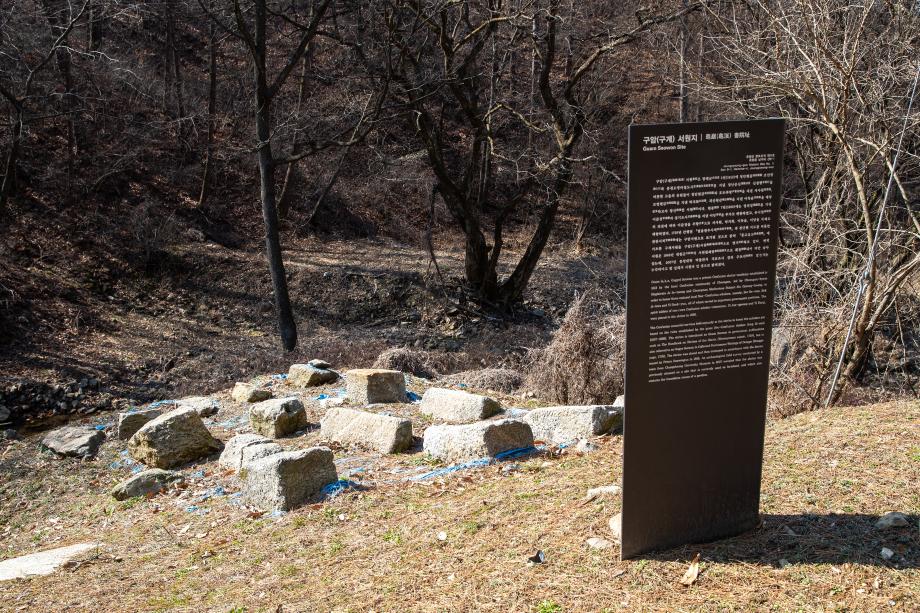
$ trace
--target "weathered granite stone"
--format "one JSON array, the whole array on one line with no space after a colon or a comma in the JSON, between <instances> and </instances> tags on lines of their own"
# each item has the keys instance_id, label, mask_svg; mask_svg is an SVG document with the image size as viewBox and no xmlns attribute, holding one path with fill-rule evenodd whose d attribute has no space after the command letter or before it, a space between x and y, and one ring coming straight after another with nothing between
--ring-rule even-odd
<instances>
[{"instance_id":1,"label":"weathered granite stone","mask_svg":"<svg viewBox=\"0 0 920 613\"><path fill-rule=\"evenodd\" d=\"M321 422L321 434L325 439L348 445L352 444L375 450L381 453L396 453L412 446L412 421L408 419L339 407L329 408Z\"/></svg>"},{"instance_id":2,"label":"weathered granite stone","mask_svg":"<svg viewBox=\"0 0 920 613\"><path fill-rule=\"evenodd\" d=\"M211 435L194 408L182 407L166 413L142 426L128 441L128 447L131 457L144 464L153 467L167 469L208 456L223 449L223 444Z\"/></svg>"},{"instance_id":3,"label":"weathered granite stone","mask_svg":"<svg viewBox=\"0 0 920 613\"><path fill-rule=\"evenodd\" d=\"M270 439L257 434L240 434L232 438L227 442L218 462L221 467L227 468L238 471L248 462L285 451L282 447Z\"/></svg>"},{"instance_id":4,"label":"weathered granite stone","mask_svg":"<svg viewBox=\"0 0 920 613\"><path fill-rule=\"evenodd\" d=\"M136 411L119 413L117 425L117 437L121 440L128 440L144 425L163 414L161 409L154 408L152 409L138 410Z\"/></svg>"},{"instance_id":5,"label":"weathered granite stone","mask_svg":"<svg viewBox=\"0 0 920 613\"><path fill-rule=\"evenodd\" d=\"M206 396L191 396L176 401L177 408L192 408L197 412L200 417L209 417L217 414L221 407L219 403L216 399Z\"/></svg>"},{"instance_id":6,"label":"weathered granite stone","mask_svg":"<svg viewBox=\"0 0 920 613\"><path fill-rule=\"evenodd\" d=\"M337 475L332 451L325 447L314 447L308 449L274 454L245 464L239 474L243 480L242 497L244 502L264 510L280 510L287 511L300 505L320 492L324 486L337 480Z\"/></svg>"},{"instance_id":7,"label":"weathered granite stone","mask_svg":"<svg viewBox=\"0 0 920 613\"><path fill-rule=\"evenodd\" d=\"M182 481L184 478L181 473L154 468L143 471L116 485L110 493L117 500L124 500L135 497L158 493L173 483Z\"/></svg>"},{"instance_id":8,"label":"weathered granite stone","mask_svg":"<svg viewBox=\"0 0 920 613\"><path fill-rule=\"evenodd\" d=\"M44 551L6 560L0 561L0 581L4 581L16 579L26 579L32 577L49 575L68 563L78 559L89 552L98 548L100 543L83 543Z\"/></svg>"},{"instance_id":9,"label":"weathered granite stone","mask_svg":"<svg viewBox=\"0 0 920 613\"><path fill-rule=\"evenodd\" d=\"M461 425L446 425L430 426L424 433L423 450L433 457L438 458L450 463L461 462L493 456L514 449L533 447L534 440L530 426L520 420L504 419Z\"/></svg>"},{"instance_id":10,"label":"weathered granite stone","mask_svg":"<svg viewBox=\"0 0 920 613\"><path fill-rule=\"evenodd\" d=\"M303 387L312 387L322 385L336 381L339 377L338 373L327 368L321 368L308 364L295 364L290 367L287 378L287 383L294 386Z\"/></svg>"},{"instance_id":11,"label":"weathered granite stone","mask_svg":"<svg viewBox=\"0 0 920 613\"><path fill-rule=\"evenodd\" d=\"M242 403L253 403L271 399L272 393L269 389L260 388L248 383L236 382L230 396L236 401Z\"/></svg>"},{"instance_id":12,"label":"weathered granite stone","mask_svg":"<svg viewBox=\"0 0 920 613\"><path fill-rule=\"evenodd\" d=\"M420 407L420 412L431 416L436 420L451 423L470 423L488 418L500 412L502 407L497 401L489 397L457 390L437 388L429 388L423 395Z\"/></svg>"},{"instance_id":13,"label":"weathered granite stone","mask_svg":"<svg viewBox=\"0 0 920 613\"><path fill-rule=\"evenodd\" d=\"M250 425L255 432L267 437L276 438L291 434L303 428L307 424L305 409L301 401L296 396L284 398L267 400L252 405L249 412Z\"/></svg>"},{"instance_id":14,"label":"weathered granite stone","mask_svg":"<svg viewBox=\"0 0 920 613\"><path fill-rule=\"evenodd\" d=\"M889 512L884 515L875 523L875 527L881 530L885 530L893 528L908 527L910 523L907 515L899 512Z\"/></svg>"},{"instance_id":15,"label":"weathered granite stone","mask_svg":"<svg viewBox=\"0 0 920 613\"><path fill-rule=\"evenodd\" d=\"M373 369L356 369L345 373L347 395L353 402L365 404L388 403L402 403L407 401L405 382L405 378L402 372L393 370Z\"/></svg>"},{"instance_id":16,"label":"weathered granite stone","mask_svg":"<svg viewBox=\"0 0 920 613\"><path fill-rule=\"evenodd\" d=\"M531 427L535 438L553 444L572 443L580 439L605 433L622 425L622 410L608 405L595 405L591 406L560 406L534 409L523 418Z\"/></svg>"},{"instance_id":17,"label":"weathered granite stone","mask_svg":"<svg viewBox=\"0 0 920 613\"><path fill-rule=\"evenodd\" d=\"M73 426L66 426L48 433L41 442L41 446L59 455L68 457L89 458L94 456L105 439L105 434L101 431L93 428Z\"/></svg>"}]
</instances>

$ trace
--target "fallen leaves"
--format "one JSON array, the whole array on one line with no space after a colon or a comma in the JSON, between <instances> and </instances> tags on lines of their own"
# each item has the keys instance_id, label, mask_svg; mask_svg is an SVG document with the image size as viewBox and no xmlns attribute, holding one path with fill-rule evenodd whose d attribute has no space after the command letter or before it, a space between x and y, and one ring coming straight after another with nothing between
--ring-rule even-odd
<instances>
[{"instance_id":1,"label":"fallen leaves","mask_svg":"<svg viewBox=\"0 0 920 613\"><path fill-rule=\"evenodd\" d=\"M694 584L698 578L700 570L700 555L698 552L680 580L681 584L688 587Z\"/></svg>"}]
</instances>

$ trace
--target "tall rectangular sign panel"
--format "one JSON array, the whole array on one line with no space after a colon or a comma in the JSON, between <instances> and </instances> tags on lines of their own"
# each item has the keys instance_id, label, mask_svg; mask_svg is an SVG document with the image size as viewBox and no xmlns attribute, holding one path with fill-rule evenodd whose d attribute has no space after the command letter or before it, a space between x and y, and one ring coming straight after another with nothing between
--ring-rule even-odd
<instances>
[{"instance_id":1,"label":"tall rectangular sign panel","mask_svg":"<svg viewBox=\"0 0 920 613\"><path fill-rule=\"evenodd\" d=\"M655 550L738 534L757 526L764 436L783 152L784 120L767 120L630 126L629 139L627 310L622 535L623 559Z\"/></svg>"}]
</instances>

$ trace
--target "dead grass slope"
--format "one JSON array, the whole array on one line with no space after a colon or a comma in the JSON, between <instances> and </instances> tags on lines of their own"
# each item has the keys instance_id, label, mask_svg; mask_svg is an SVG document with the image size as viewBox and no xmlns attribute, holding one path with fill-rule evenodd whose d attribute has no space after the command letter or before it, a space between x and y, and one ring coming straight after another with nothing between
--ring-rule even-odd
<instances>
[{"instance_id":1,"label":"dead grass slope","mask_svg":"<svg viewBox=\"0 0 920 613\"><path fill-rule=\"evenodd\" d=\"M619 510L619 499L601 499L579 505L588 488L620 481L621 436L602 438L595 454L523 460L518 471L505 473L496 465L424 485L396 483L349 494L277 518L253 517L221 496L197 503L207 514L190 513L166 497L115 503L104 491L121 474L108 468L112 456L81 464L55 460L37 454L34 439L0 449L0 521L1 559L49 547L96 539L105 542L98 558L46 578L0 584L0 609L38 611L166 611L423 611L776 610L920 610L920 489L920 403L913 401L805 413L768 424L762 506L763 525L753 532L723 542L690 546L635 561L619 563L617 550L589 550L584 539L607 535L607 519ZM872 527L877 516L893 509L912 514L912 527L882 533ZM695 553L701 553L702 571L696 584L688 588L677 583ZM546 564L528 567L525 560L539 548L546 552ZM890 563L879 557L883 546L896 552ZM424 460L415 453L398 461L410 465Z\"/></svg>"}]
</instances>

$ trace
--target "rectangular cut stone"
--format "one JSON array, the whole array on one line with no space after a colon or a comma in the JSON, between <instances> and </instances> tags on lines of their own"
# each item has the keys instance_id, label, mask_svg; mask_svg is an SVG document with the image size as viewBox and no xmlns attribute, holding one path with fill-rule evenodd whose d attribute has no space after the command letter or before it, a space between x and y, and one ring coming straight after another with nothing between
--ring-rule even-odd
<instances>
[{"instance_id":1,"label":"rectangular cut stone","mask_svg":"<svg viewBox=\"0 0 920 613\"><path fill-rule=\"evenodd\" d=\"M530 426L520 420L504 419L505 420L486 421L462 425L444 425L430 426L424 433L423 450L431 456L451 463L462 462L494 456L500 453L515 449L532 447L534 440Z\"/></svg>"},{"instance_id":2,"label":"rectangular cut stone","mask_svg":"<svg viewBox=\"0 0 920 613\"><path fill-rule=\"evenodd\" d=\"M267 511L278 510L288 511L302 504L319 493L324 486L337 480L337 475L332 451L325 447L314 447L308 449L279 453L244 464L240 474L243 481L242 496L244 502Z\"/></svg>"},{"instance_id":3,"label":"rectangular cut stone","mask_svg":"<svg viewBox=\"0 0 920 613\"><path fill-rule=\"evenodd\" d=\"M171 468L206 457L223 449L223 443L213 437L194 408L187 407L176 409L160 416L141 427L128 441L128 449L132 458L148 466L165 469Z\"/></svg>"},{"instance_id":4,"label":"rectangular cut stone","mask_svg":"<svg viewBox=\"0 0 920 613\"><path fill-rule=\"evenodd\" d=\"M301 401L296 397L291 397L262 401L251 406L249 412L250 425L255 432L266 437L275 438L291 434L301 429L307 424L305 409Z\"/></svg>"},{"instance_id":5,"label":"rectangular cut stone","mask_svg":"<svg viewBox=\"0 0 920 613\"><path fill-rule=\"evenodd\" d=\"M312 387L322 385L336 381L339 377L338 373L327 368L321 368L311 364L294 364L289 369L287 380L287 384L300 387Z\"/></svg>"},{"instance_id":6,"label":"rectangular cut stone","mask_svg":"<svg viewBox=\"0 0 920 613\"><path fill-rule=\"evenodd\" d=\"M523 418L531 427L535 438L553 444L571 443L581 439L606 433L622 425L622 409L607 405L590 405L586 406L559 406L534 409Z\"/></svg>"},{"instance_id":7,"label":"rectangular cut stone","mask_svg":"<svg viewBox=\"0 0 920 613\"><path fill-rule=\"evenodd\" d=\"M396 453L412 446L412 423L410 419L389 416L340 407L333 407L328 410L321 421L321 435L325 439L344 444L352 444L376 450L382 453Z\"/></svg>"},{"instance_id":8,"label":"rectangular cut stone","mask_svg":"<svg viewBox=\"0 0 920 613\"><path fill-rule=\"evenodd\" d=\"M260 388L248 383L237 382L232 390L231 395L235 401L243 403L253 403L263 401L271 398L272 394L270 390Z\"/></svg>"},{"instance_id":9,"label":"rectangular cut stone","mask_svg":"<svg viewBox=\"0 0 920 613\"><path fill-rule=\"evenodd\" d=\"M228 468L238 472L245 463L270 455L284 451L282 447L270 439L257 434L241 434L233 437L227 442L218 462L221 467Z\"/></svg>"},{"instance_id":10,"label":"rectangular cut stone","mask_svg":"<svg viewBox=\"0 0 920 613\"><path fill-rule=\"evenodd\" d=\"M420 407L420 412L431 416L436 420L451 423L470 423L488 418L500 412L502 406L492 398L457 390L437 388L430 388L423 395Z\"/></svg>"},{"instance_id":11,"label":"rectangular cut stone","mask_svg":"<svg viewBox=\"0 0 920 613\"><path fill-rule=\"evenodd\" d=\"M403 403L407 401L405 383L405 378L402 372L393 370L373 369L358 369L345 372L347 396L354 402L364 404L387 403Z\"/></svg>"},{"instance_id":12,"label":"rectangular cut stone","mask_svg":"<svg viewBox=\"0 0 920 613\"><path fill-rule=\"evenodd\" d=\"M144 425L162 414L161 409L147 409L130 412L119 413L117 427L117 438L121 440L127 440Z\"/></svg>"}]
</instances>

